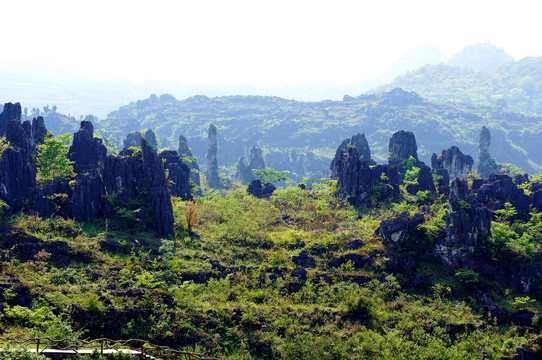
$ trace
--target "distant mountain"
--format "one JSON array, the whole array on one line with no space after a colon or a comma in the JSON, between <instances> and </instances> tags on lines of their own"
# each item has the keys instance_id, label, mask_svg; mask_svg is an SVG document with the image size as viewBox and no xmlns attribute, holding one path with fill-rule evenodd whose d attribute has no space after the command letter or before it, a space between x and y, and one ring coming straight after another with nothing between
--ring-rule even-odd
<instances>
[{"instance_id":1,"label":"distant mountain","mask_svg":"<svg viewBox=\"0 0 542 360\"><path fill-rule=\"evenodd\" d=\"M452 101L470 104L495 105L502 107L511 106L528 113L537 114L542 114L542 57L530 57L514 62L510 62L491 72L477 71L463 67L452 66L448 64L429 65L395 78L390 84L377 88L375 92L389 91L394 88L399 87L409 91L413 91L428 99L439 101Z\"/></svg>"},{"instance_id":2,"label":"distant mountain","mask_svg":"<svg viewBox=\"0 0 542 360\"><path fill-rule=\"evenodd\" d=\"M506 64L513 62L515 60L510 56L504 50L486 42L469 46L465 48L460 52L455 55L448 61L448 65L478 71L482 71L491 72Z\"/></svg>"},{"instance_id":3,"label":"distant mountain","mask_svg":"<svg viewBox=\"0 0 542 360\"><path fill-rule=\"evenodd\" d=\"M408 51L391 64L382 76L383 81L392 81L396 76L401 75L409 71L415 70L425 65L432 64L437 64L446 62L448 59L442 51L432 44L426 44L414 48Z\"/></svg>"},{"instance_id":4,"label":"distant mountain","mask_svg":"<svg viewBox=\"0 0 542 360\"><path fill-rule=\"evenodd\" d=\"M230 169L252 144L263 149L267 166L282 170L289 170L297 180L302 176L328 176L331 159L342 140L357 133L365 133L370 145L372 156L379 162L385 162L388 154L388 141L393 132L401 129L413 131L417 138L420 158L428 163L432 152L439 153L445 148L456 145L465 153L477 158L479 133L483 124L490 127L492 134L492 154L499 162L516 164L526 171L533 173L542 171L542 156L539 150L539 140L542 135L542 116L531 117L494 106L477 106L438 102L425 100L417 94L396 89L381 94L365 95L356 98L346 96L343 101L300 102L276 97L246 96L210 97L198 96L179 101L169 95L155 96L131 103L109 114L107 119L100 121L98 127L104 136L119 141L131 131L151 128L160 138L162 146L176 149L179 135L184 135L199 163L205 167L205 154L207 150L207 128L210 123L217 125L219 130L219 164Z\"/></svg>"}]
</instances>

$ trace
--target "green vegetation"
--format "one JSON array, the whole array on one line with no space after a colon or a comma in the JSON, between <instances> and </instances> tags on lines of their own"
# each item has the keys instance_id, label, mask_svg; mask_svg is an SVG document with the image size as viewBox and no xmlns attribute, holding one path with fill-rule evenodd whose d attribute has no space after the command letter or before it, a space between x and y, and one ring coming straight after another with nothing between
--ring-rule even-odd
<instances>
[{"instance_id":1,"label":"green vegetation","mask_svg":"<svg viewBox=\"0 0 542 360\"><path fill-rule=\"evenodd\" d=\"M44 184L52 181L56 179L65 180L74 175L73 168L73 162L69 160L66 156L68 152L68 147L62 143L64 142L54 137L49 137L45 139L44 144L37 146L38 152L36 162L38 170L37 178L38 182Z\"/></svg>"},{"instance_id":2,"label":"green vegetation","mask_svg":"<svg viewBox=\"0 0 542 360\"><path fill-rule=\"evenodd\" d=\"M290 187L276 191L269 200L253 198L241 187L199 198L192 202L174 198L175 234L164 239L143 230L127 216L117 220L103 219L90 223L20 214L8 219L9 235L1 240L2 282L27 287L33 294L31 308L15 304L16 287L9 288L0 296L4 310L0 316L4 337L16 339L32 336L49 336L58 339L95 338L103 336L118 338L141 338L179 348L197 345L200 352L228 359L453 359L498 358L514 354L517 347L535 338L540 329L537 319L533 319L532 330L525 330L513 324L497 325L480 300L489 288L491 297L508 311L539 309L539 302L493 283L471 269L448 270L424 253L444 226L447 210L447 202L438 196L430 205L420 205L419 196L404 195L398 203L384 204L361 211L335 197L336 182L327 179L314 183L312 190ZM381 221L402 211L426 213L423 244L413 245L419 265L415 275L424 281L421 285L411 286L407 273L393 272L389 266L391 255L375 232ZM540 244L541 214L533 213L530 220L522 224L524 233L531 234L530 243ZM508 205L496 221L517 231L514 210ZM13 235L21 242L34 240L38 244L34 255L9 245ZM301 270L293 260L304 252L315 261ZM17 355L16 359L28 359L31 355ZM351 246L352 240L359 240L358 247ZM66 248L57 247L58 242L65 242Z\"/></svg>"}]
</instances>

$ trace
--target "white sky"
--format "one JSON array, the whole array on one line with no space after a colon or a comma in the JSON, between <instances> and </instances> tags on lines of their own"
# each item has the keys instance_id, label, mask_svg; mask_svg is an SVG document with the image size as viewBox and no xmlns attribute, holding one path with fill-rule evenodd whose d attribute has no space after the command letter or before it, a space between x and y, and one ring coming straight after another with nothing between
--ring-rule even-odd
<instances>
[{"instance_id":1,"label":"white sky","mask_svg":"<svg viewBox=\"0 0 542 360\"><path fill-rule=\"evenodd\" d=\"M42 1L11 0L1 3L0 30L1 45L0 66L15 62L28 64L37 61L100 78L125 78L131 80L170 80L196 84L213 83L251 83L261 85L281 85L305 81L331 81L343 84L354 83L371 76L380 76L393 61L406 51L421 44L433 43L449 57L468 45L486 41L502 48L517 60L525 56L542 54L542 2L538 0L493 1L477 0L437 1L392 0L348 1L276 1L199 0L185 1L136 1L96 0Z\"/></svg>"}]
</instances>

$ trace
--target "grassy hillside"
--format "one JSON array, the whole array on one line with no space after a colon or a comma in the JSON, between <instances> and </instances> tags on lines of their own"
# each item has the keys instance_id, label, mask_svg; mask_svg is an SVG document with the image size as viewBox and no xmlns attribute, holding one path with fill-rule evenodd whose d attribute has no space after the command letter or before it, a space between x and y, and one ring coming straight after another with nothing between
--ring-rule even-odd
<instances>
[{"instance_id":1,"label":"grassy hillside","mask_svg":"<svg viewBox=\"0 0 542 360\"><path fill-rule=\"evenodd\" d=\"M497 284L471 272L446 269L425 252L430 246L433 232L442 228L447 201L433 196L430 209L416 198L403 193L403 200L360 211L335 198L335 182L323 181L310 191L292 187L276 192L269 201L251 197L242 189L213 193L192 203L174 199L176 227L174 236L162 238L140 230L129 218L82 223L57 218L47 219L21 214L5 220L2 230L2 269L3 309L0 320L4 337L12 338L47 335L56 338L94 338L99 337L148 339L155 343L181 348L185 347L228 359L364 359L368 358L451 359L495 358L515 353L518 346L535 338L539 325L497 321L485 305L489 299L507 312L541 309L539 303L514 292L504 284ZM381 220L403 211L422 212L427 219L423 243L410 244L419 263L414 272L402 270L397 260L402 254L391 252L375 231ZM185 213L189 207L198 217L192 217L193 234L188 234ZM32 293L31 303L17 303L18 293ZM540 246L540 238L535 238L535 246Z\"/></svg>"}]
</instances>

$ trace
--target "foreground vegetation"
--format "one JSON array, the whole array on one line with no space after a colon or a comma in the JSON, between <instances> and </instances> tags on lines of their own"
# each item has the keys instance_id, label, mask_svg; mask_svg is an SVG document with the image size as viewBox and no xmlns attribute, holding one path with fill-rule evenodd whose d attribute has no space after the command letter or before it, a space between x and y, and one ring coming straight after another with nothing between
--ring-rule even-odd
<instances>
[{"instance_id":1,"label":"foreground vegetation","mask_svg":"<svg viewBox=\"0 0 542 360\"><path fill-rule=\"evenodd\" d=\"M1 237L2 283L14 285L3 286L1 324L4 337L16 339L33 336L47 336L55 338L144 338L156 343L230 359L271 358L298 359L461 359L498 358L514 354L517 347L534 339L540 330L537 316L528 327L499 321L484 308L482 299L489 296L502 309L511 313L520 310L541 311L540 302L515 292L504 284L496 284L467 269L449 270L426 253L438 231L443 228L448 202L437 194L403 195L399 201L359 210L335 197L335 182L323 179L308 190L292 187L276 191L269 201L248 196L243 188L206 192L207 196L188 202L174 197L175 235L164 239L141 230L128 210L120 219L81 223L57 218L43 219L33 215L18 214L4 221ZM424 244L412 244L420 262L415 274L393 271L393 256L375 232L381 220L405 211L425 213L426 219ZM518 256L530 256L540 248L540 215L535 213L527 222L513 221L513 210L509 206L497 220L497 229L508 236L495 241L494 256L512 252ZM30 289L32 295L31 308L14 304L19 286ZM11 238L17 238L24 246L12 246Z\"/></svg>"}]
</instances>

